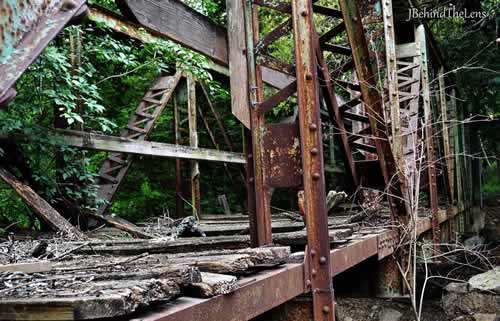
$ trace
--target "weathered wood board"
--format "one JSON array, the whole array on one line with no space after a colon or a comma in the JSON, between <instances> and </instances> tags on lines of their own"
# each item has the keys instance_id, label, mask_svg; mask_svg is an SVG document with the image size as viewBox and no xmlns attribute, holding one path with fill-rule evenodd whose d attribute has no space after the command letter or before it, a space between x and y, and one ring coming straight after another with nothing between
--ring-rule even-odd
<instances>
[{"instance_id":1,"label":"weathered wood board","mask_svg":"<svg viewBox=\"0 0 500 321\"><path fill-rule=\"evenodd\" d=\"M286 247L269 247L253 249L209 251L192 253L141 255L127 258L98 255L75 255L70 261L53 262L49 271L32 271L32 273L0 272L0 320L79 320L125 316L133 312L138 308L157 301L168 302L181 295L189 295L203 298L230 293L238 287L236 275L246 275L260 269L285 263L290 255L290 249ZM224 275L220 273L227 273L232 275Z\"/></svg>"},{"instance_id":2,"label":"weathered wood board","mask_svg":"<svg viewBox=\"0 0 500 321\"><path fill-rule=\"evenodd\" d=\"M45 222L57 231L61 232L70 239L86 239L85 234L71 224L62 216L47 202L36 193L32 188L18 180L15 176L2 167L0 167L0 177L15 190L15 191L38 216Z\"/></svg>"}]
</instances>

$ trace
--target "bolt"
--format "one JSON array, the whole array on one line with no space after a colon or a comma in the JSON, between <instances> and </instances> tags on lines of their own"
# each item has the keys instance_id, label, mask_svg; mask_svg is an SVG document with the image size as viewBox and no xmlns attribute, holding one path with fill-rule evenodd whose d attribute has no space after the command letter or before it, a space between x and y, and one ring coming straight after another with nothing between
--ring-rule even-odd
<instances>
[{"instance_id":1,"label":"bolt","mask_svg":"<svg viewBox=\"0 0 500 321\"><path fill-rule=\"evenodd\" d=\"M314 173L312 177L313 177L314 180L318 180L320 178L320 174L316 172L317 173Z\"/></svg>"},{"instance_id":2,"label":"bolt","mask_svg":"<svg viewBox=\"0 0 500 321\"><path fill-rule=\"evenodd\" d=\"M309 287L311 286L311 281L310 280L306 280L306 286Z\"/></svg>"},{"instance_id":3,"label":"bolt","mask_svg":"<svg viewBox=\"0 0 500 321\"><path fill-rule=\"evenodd\" d=\"M323 306L323 311L326 315L327 314L330 312L330 308L327 306Z\"/></svg>"},{"instance_id":4,"label":"bolt","mask_svg":"<svg viewBox=\"0 0 500 321\"><path fill-rule=\"evenodd\" d=\"M254 179L255 178L251 177L247 180L251 183L255 182L254 181Z\"/></svg>"},{"instance_id":5,"label":"bolt","mask_svg":"<svg viewBox=\"0 0 500 321\"><path fill-rule=\"evenodd\" d=\"M319 260L320 264L325 264L327 260L326 261L326 257L322 256Z\"/></svg>"},{"instance_id":6,"label":"bolt","mask_svg":"<svg viewBox=\"0 0 500 321\"><path fill-rule=\"evenodd\" d=\"M317 129L317 125L315 123L311 123L309 126L309 128L311 131L315 131Z\"/></svg>"},{"instance_id":7,"label":"bolt","mask_svg":"<svg viewBox=\"0 0 500 321\"><path fill-rule=\"evenodd\" d=\"M253 158L253 153L252 155L251 153L247 155L248 160L249 159Z\"/></svg>"},{"instance_id":8,"label":"bolt","mask_svg":"<svg viewBox=\"0 0 500 321\"><path fill-rule=\"evenodd\" d=\"M319 151L318 150L317 148L312 148L310 152L312 155L317 155Z\"/></svg>"},{"instance_id":9,"label":"bolt","mask_svg":"<svg viewBox=\"0 0 500 321\"><path fill-rule=\"evenodd\" d=\"M311 273L312 276L316 276L317 272L314 268L313 270L312 268Z\"/></svg>"},{"instance_id":10,"label":"bolt","mask_svg":"<svg viewBox=\"0 0 500 321\"><path fill-rule=\"evenodd\" d=\"M310 253L313 258L316 254L316 251L315 250L311 250Z\"/></svg>"}]
</instances>

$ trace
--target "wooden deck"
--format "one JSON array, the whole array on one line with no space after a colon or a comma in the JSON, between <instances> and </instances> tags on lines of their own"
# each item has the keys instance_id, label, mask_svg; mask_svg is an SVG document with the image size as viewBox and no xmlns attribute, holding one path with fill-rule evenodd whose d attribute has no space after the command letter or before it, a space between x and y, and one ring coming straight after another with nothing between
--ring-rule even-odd
<instances>
[{"instance_id":1,"label":"wooden deck","mask_svg":"<svg viewBox=\"0 0 500 321\"><path fill-rule=\"evenodd\" d=\"M99 233L89 235L92 239L86 242L60 242L49 246L50 251L57 249L56 256L40 259L19 255L17 264L0 266L0 278L5 282L0 291L0 320L28 320L34 317L55 320L82 320L106 317L135 320L211 320L215 321L248 320L299 295L309 291L307 282L308 266L304 259L306 236L303 223L283 216L275 216L273 222L275 247L249 249L248 224L243 216L236 217L207 217L198 224L210 236L172 239L119 239L109 240L95 239ZM397 234L388 228L372 227L366 222L347 225L344 217L330 217L331 272L334 277L372 257L380 260L392 254L397 246ZM431 228L428 217L421 217L418 224L419 233L424 233ZM19 253L33 250L26 243L19 242ZM157 221L157 231L152 231L150 223L142 227L156 233L162 232ZM445 222L447 218L445 210L440 212L440 221ZM46 290L30 291L32 284ZM109 231L101 230L100 234L110 236ZM7 279L10 283L11 291L5 284Z\"/></svg>"}]
</instances>

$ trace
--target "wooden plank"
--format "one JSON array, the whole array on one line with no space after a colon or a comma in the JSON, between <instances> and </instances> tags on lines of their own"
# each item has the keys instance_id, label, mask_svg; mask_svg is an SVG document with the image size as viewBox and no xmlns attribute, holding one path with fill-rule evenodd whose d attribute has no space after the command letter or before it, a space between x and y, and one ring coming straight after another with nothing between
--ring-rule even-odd
<instances>
[{"instance_id":1,"label":"wooden plank","mask_svg":"<svg viewBox=\"0 0 500 321\"><path fill-rule=\"evenodd\" d=\"M206 161L214 161L221 162L245 164L246 160L242 154L201 148L194 148L189 146L185 146L163 143L144 141L139 141L118 137L97 134L91 133L66 130L58 130L48 135L52 140L66 145L85 149L134 154L168 158L175 158ZM31 137L20 135L0 135L0 137L24 140L37 139L39 137Z\"/></svg>"},{"instance_id":2,"label":"wooden plank","mask_svg":"<svg viewBox=\"0 0 500 321\"><path fill-rule=\"evenodd\" d=\"M223 28L216 25L206 17L185 5L181 1L171 0L158 1L148 0L119 0L115 2L127 17L134 19L142 25L159 33L168 35L172 40L212 58L215 62L227 64L227 47L226 32Z\"/></svg>"},{"instance_id":3,"label":"wooden plank","mask_svg":"<svg viewBox=\"0 0 500 321\"><path fill-rule=\"evenodd\" d=\"M228 36L229 58L230 81L231 95L231 106L233 114L241 121L246 128L250 128L250 119L248 85L247 63L246 54L245 23L243 4L243 0L226 0L226 8L228 23Z\"/></svg>"},{"instance_id":4,"label":"wooden plank","mask_svg":"<svg viewBox=\"0 0 500 321\"><path fill-rule=\"evenodd\" d=\"M53 263L48 261L43 261L39 262L34 262L22 263L12 264L0 265L0 272L11 272L34 273L47 272L52 269Z\"/></svg>"},{"instance_id":5,"label":"wooden plank","mask_svg":"<svg viewBox=\"0 0 500 321\"><path fill-rule=\"evenodd\" d=\"M191 296L203 298L214 297L212 296L228 294L234 291L238 286L237 281L237 277L229 275L203 272L201 274L202 282L194 283L189 286L187 290L189 295Z\"/></svg>"},{"instance_id":6,"label":"wooden plank","mask_svg":"<svg viewBox=\"0 0 500 321\"><path fill-rule=\"evenodd\" d=\"M27 282L20 277L12 288L0 290L4 292L0 301L0 320L78 320L95 319L124 316L135 311L139 306L143 306L155 301L169 302L179 296L182 288L192 283L201 281L200 272L196 269L184 266L171 266L122 272L123 266L117 265L116 270L112 267L105 270L87 269L86 273L76 274L72 271L58 272L56 276L46 273L42 273L32 276ZM23 290L31 284L38 281L37 291L34 295L31 290Z\"/></svg>"},{"instance_id":7,"label":"wooden plank","mask_svg":"<svg viewBox=\"0 0 500 321\"><path fill-rule=\"evenodd\" d=\"M86 214L95 218L108 224L109 225L121 230L127 232L136 237L142 238L149 239L153 238L153 236L143 231L138 227L134 224L122 218L118 217L114 217L110 215L102 215L98 213L94 212L89 212Z\"/></svg>"},{"instance_id":8,"label":"wooden plank","mask_svg":"<svg viewBox=\"0 0 500 321\"><path fill-rule=\"evenodd\" d=\"M0 176L6 183L12 187L15 191L38 216L45 222L57 231L61 231L64 235L72 239L86 239L85 234L71 224L62 216L47 202L36 193L32 188L18 180L15 176L2 167L0 167Z\"/></svg>"}]
</instances>

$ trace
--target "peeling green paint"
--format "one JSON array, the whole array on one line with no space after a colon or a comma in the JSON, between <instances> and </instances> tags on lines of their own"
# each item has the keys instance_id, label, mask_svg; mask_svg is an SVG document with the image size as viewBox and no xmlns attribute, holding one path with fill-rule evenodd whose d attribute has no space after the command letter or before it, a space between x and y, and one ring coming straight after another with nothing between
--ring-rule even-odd
<instances>
[{"instance_id":1,"label":"peeling green paint","mask_svg":"<svg viewBox=\"0 0 500 321\"><path fill-rule=\"evenodd\" d=\"M28 32L35 27L41 16L51 11L60 4L61 0L2 0L0 3L0 64L6 64L16 51L16 47L25 35Z\"/></svg>"}]
</instances>

